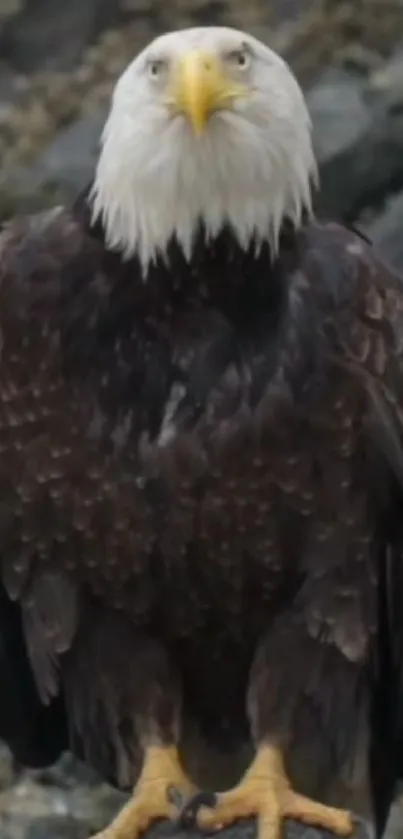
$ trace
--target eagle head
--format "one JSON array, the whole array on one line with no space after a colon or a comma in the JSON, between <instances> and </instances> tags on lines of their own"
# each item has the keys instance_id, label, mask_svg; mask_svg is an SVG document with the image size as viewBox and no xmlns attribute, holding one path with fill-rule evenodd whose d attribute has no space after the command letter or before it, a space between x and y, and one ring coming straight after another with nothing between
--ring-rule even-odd
<instances>
[{"instance_id":1,"label":"eagle head","mask_svg":"<svg viewBox=\"0 0 403 839\"><path fill-rule=\"evenodd\" d=\"M146 275L148 263L165 254L171 240L175 237L186 258L190 260L195 233L202 223L207 239L215 236L227 225L243 248L268 241L275 252L282 222L285 216L298 225L303 210L311 211L311 189L316 179L316 165L312 145L310 119L301 89L286 63L269 48L250 35L229 28L201 27L163 34L147 46L127 68L116 84L109 115L102 134L101 149L92 191L93 219L102 218L108 246L119 250L125 259L137 254Z\"/></svg>"}]
</instances>

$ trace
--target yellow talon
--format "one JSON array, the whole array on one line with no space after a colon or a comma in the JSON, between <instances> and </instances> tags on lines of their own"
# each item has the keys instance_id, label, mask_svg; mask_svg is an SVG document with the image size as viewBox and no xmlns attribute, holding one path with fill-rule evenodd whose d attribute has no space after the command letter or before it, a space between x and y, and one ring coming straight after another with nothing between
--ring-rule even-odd
<instances>
[{"instance_id":1,"label":"yellow talon","mask_svg":"<svg viewBox=\"0 0 403 839\"><path fill-rule=\"evenodd\" d=\"M198 812L197 821L199 827L210 830L219 829L238 820L256 816L258 820L258 839L280 839L283 820L287 818L295 819L306 824L331 831L339 836L348 836L354 831L354 825L350 814L346 811L325 806L293 791L286 776L281 750L264 745L258 752L253 762L239 785L224 793L217 795L217 803L213 809L202 806Z\"/></svg>"},{"instance_id":2,"label":"yellow talon","mask_svg":"<svg viewBox=\"0 0 403 839\"><path fill-rule=\"evenodd\" d=\"M160 747L154 746L147 748L142 770L131 798L114 820L107 828L96 835L93 839L136 839L141 834L154 822L161 819L174 819L178 813L178 808L170 797L170 788L177 790L185 796L195 793L195 788L186 775L180 763L176 747Z\"/></svg>"}]
</instances>

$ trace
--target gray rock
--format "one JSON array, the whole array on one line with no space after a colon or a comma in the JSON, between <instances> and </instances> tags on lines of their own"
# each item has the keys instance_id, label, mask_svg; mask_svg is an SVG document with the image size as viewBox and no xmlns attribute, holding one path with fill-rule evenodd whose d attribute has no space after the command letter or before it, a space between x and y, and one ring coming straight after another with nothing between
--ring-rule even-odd
<instances>
[{"instance_id":1,"label":"gray rock","mask_svg":"<svg viewBox=\"0 0 403 839\"><path fill-rule=\"evenodd\" d=\"M369 224L365 226L366 231L374 244L382 255L387 260L403 273L403 191L389 201L384 211Z\"/></svg>"},{"instance_id":2,"label":"gray rock","mask_svg":"<svg viewBox=\"0 0 403 839\"><path fill-rule=\"evenodd\" d=\"M93 173L98 153L100 136L107 112L103 107L87 114L57 134L44 153L39 156L31 166L14 166L0 172L0 219L5 219L20 211L31 212L63 202L72 200L90 179Z\"/></svg>"},{"instance_id":3,"label":"gray rock","mask_svg":"<svg viewBox=\"0 0 403 839\"><path fill-rule=\"evenodd\" d=\"M318 209L328 215L352 219L366 206L378 200L396 183L403 185L403 85L401 81L403 74L403 49L401 47L381 71L368 78L337 68L329 68L306 95L313 122L315 144L321 173L321 191L317 203Z\"/></svg>"},{"instance_id":4,"label":"gray rock","mask_svg":"<svg viewBox=\"0 0 403 839\"><path fill-rule=\"evenodd\" d=\"M31 172L28 167L19 166L10 168L5 172L0 172L0 222L18 213L32 213L65 201L65 196L60 188L52 183L47 183Z\"/></svg>"},{"instance_id":5,"label":"gray rock","mask_svg":"<svg viewBox=\"0 0 403 839\"><path fill-rule=\"evenodd\" d=\"M313 123L315 148L317 157L322 168L335 160L361 141L371 128L372 120L371 110L364 101L363 94L363 79L341 68L328 68L311 90L307 92L307 100Z\"/></svg>"},{"instance_id":6,"label":"gray rock","mask_svg":"<svg viewBox=\"0 0 403 839\"><path fill-rule=\"evenodd\" d=\"M73 67L78 61L86 45L93 42L103 29L122 23L124 17L119 0L68 0L25 0L21 5L20 11L5 20L0 31L0 54L19 72L30 73L48 70L65 70Z\"/></svg>"},{"instance_id":7,"label":"gray rock","mask_svg":"<svg viewBox=\"0 0 403 839\"><path fill-rule=\"evenodd\" d=\"M59 133L31 168L31 174L39 184L53 185L61 190L68 199L73 197L86 183L90 178L95 167L99 149L100 137L107 114L108 108L99 108L87 114L63 131Z\"/></svg>"},{"instance_id":8,"label":"gray rock","mask_svg":"<svg viewBox=\"0 0 403 839\"><path fill-rule=\"evenodd\" d=\"M384 839L402 839L403 831L403 797L402 790L401 790L392 809L386 834Z\"/></svg>"}]
</instances>

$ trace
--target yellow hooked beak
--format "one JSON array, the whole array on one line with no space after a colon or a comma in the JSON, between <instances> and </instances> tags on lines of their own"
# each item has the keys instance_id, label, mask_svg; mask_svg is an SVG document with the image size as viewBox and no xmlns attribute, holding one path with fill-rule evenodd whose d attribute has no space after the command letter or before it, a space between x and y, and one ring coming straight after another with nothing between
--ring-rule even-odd
<instances>
[{"instance_id":1,"label":"yellow hooked beak","mask_svg":"<svg viewBox=\"0 0 403 839\"><path fill-rule=\"evenodd\" d=\"M236 98L247 95L247 87L237 83L228 78L222 61L214 54L200 50L195 50L186 54L181 60L174 81L172 95L169 100L175 111L187 115L196 134L200 135L204 130L211 114L220 109L228 108Z\"/></svg>"}]
</instances>

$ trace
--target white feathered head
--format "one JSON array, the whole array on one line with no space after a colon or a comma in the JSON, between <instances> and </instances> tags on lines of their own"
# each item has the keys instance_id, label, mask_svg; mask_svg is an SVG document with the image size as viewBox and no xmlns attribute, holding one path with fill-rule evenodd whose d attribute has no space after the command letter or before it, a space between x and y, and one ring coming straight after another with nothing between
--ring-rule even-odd
<instances>
[{"instance_id":1,"label":"white feathered head","mask_svg":"<svg viewBox=\"0 0 403 839\"><path fill-rule=\"evenodd\" d=\"M108 246L120 250L125 258L137 254L145 271L149 262L164 253L170 240L175 236L187 259L191 257L194 234L202 221L208 237L216 235L224 225L229 225L242 246L246 247L252 238L257 242L268 240L275 251L282 221L285 215L298 225L303 210L311 210L311 188L316 179L316 165L312 147L310 119L300 87L285 62L264 44L242 32L227 28L203 27L174 32L158 37L131 63L117 82L108 119L102 137L102 146L92 195L94 218L102 217Z\"/></svg>"}]
</instances>

